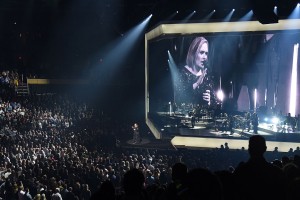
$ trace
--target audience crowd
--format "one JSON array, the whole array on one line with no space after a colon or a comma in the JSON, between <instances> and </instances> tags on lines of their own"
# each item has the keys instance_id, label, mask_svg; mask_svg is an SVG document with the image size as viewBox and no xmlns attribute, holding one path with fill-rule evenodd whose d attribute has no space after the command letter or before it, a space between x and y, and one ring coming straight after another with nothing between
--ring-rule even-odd
<instances>
[{"instance_id":1,"label":"audience crowd","mask_svg":"<svg viewBox=\"0 0 300 200\"><path fill-rule=\"evenodd\" d=\"M212 149L191 150L187 149L170 149L123 147L118 141L124 142L131 137L131 122L125 119L121 121L105 114L100 109L92 107L81 100L67 95L49 94L40 94L18 97L9 92L1 91L0 108L0 198L6 200L74 200L104 199L113 200L138 200L215 199L282 199L300 199L300 157L299 148L288 152L272 151L266 151L267 145L263 137L256 135L249 139L249 149L229 149L230 144Z\"/></svg>"}]
</instances>

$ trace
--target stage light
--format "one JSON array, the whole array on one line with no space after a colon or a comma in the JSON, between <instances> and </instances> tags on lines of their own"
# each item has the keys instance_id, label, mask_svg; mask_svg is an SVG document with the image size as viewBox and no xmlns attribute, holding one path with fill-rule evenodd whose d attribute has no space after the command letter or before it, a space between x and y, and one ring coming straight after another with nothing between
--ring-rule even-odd
<instances>
[{"instance_id":1,"label":"stage light","mask_svg":"<svg viewBox=\"0 0 300 200\"><path fill-rule=\"evenodd\" d=\"M278 12L277 6L275 6L273 11L277 16Z\"/></svg>"},{"instance_id":2,"label":"stage light","mask_svg":"<svg viewBox=\"0 0 300 200\"><path fill-rule=\"evenodd\" d=\"M230 21L230 19L231 19L233 14L235 10L236 9L232 9L224 19L223 21L226 22Z\"/></svg>"},{"instance_id":3,"label":"stage light","mask_svg":"<svg viewBox=\"0 0 300 200\"><path fill-rule=\"evenodd\" d=\"M196 12L197 11L194 11L192 12L186 17L182 20L182 23L185 23L189 21L193 16Z\"/></svg>"},{"instance_id":4,"label":"stage light","mask_svg":"<svg viewBox=\"0 0 300 200\"><path fill-rule=\"evenodd\" d=\"M215 10L211 11L208 15L203 18L204 21L206 21L212 17L212 16L215 12Z\"/></svg>"},{"instance_id":5,"label":"stage light","mask_svg":"<svg viewBox=\"0 0 300 200\"><path fill-rule=\"evenodd\" d=\"M168 21L173 19L173 18L180 12L176 11L169 16L162 21Z\"/></svg>"},{"instance_id":6,"label":"stage light","mask_svg":"<svg viewBox=\"0 0 300 200\"><path fill-rule=\"evenodd\" d=\"M224 94L222 90L222 79L220 75L219 82L219 89L216 94L218 99L221 101L225 100L224 99Z\"/></svg>"},{"instance_id":7,"label":"stage light","mask_svg":"<svg viewBox=\"0 0 300 200\"><path fill-rule=\"evenodd\" d=\"M224 94L222 90L221 89L217 91L217 98L221 101L225 100L224 99Z\"/></svg>"},{"instance_id":8,"label":"stage light","mask_svg":"<svg viewBox=\"0 0 300 200\"><path fill-rule=\"evenodd\" d=\"M288 17L288 19L295 19L299 18L300 14L299 3L297 5Z\"/></svg>"},{"instance_id":9,"label":"stage light","mask_svg":"<svg viewBox=\"0 0 300 200\"><path fill-rule=\"evenodd\" d=\"M252 18L253 14L253 11L251 10L247 13L241 18L240 19L239 21L248 21Z\"/></svg>"},{"instance_id":10,"label":"stage light","mask_svg":"<svg viewBox=\"0 0 300 200\"><path fill-rule=\"evenodd\" d=\"M297 92L297 69L298 63L297 65L298 55L299 43L298 43L294 45L293 61L292 68L291 81L290 96L289 113L291 113L291 116L295 116L296 112Z\"/></svg>"},{"instance_id":11,"label":"stage light","mask_svg":"<svg viewBox=\"0 0 300 200\"><path fill-rule=\"evenodd\" d=\"M256 111L257 103L257 90L255 87L254 94L254 111Z\"/></svg>"},{"instance_id":12,"label":"stage light","mask_svg":"<svg viewBox=\"0 0 300 200\"><path fill-rule=\"evenodd\" d=\"M233 96L233 83L234 82L230 81L231 88L231 92L230 93L229 98L233 98L234 94Z\"/></svg>"}]
</instances>

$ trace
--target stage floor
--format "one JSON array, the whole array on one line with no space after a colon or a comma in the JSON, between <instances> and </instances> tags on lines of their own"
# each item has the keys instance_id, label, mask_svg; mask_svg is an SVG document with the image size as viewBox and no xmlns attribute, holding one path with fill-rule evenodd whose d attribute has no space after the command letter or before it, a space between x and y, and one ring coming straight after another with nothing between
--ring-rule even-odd
<instances>
[{"instance_id":1,"label":"stage floor","mask_svg":"<svg viewBox=\"0 0 300 200\"><path fill-rule=\"evenodd\" d=\"M214 122L208 122L200 121L196 122L194 127L192 127L190 122L184 123L184 126L173 126L169 124L165 124L163 128L161 129L164 135L164 136L173 135L189 136L208 137L215 137L219 138L219 137L242 138L248 138L252 135L255 134L252 129L248 130L239 128L233 128L233 134L228 131L220 131L221 128L215 126ZM274 128L274 124L261 123L258 127L258 134L262 135L269 140L274 140L276 141L281 140L285 140L300 141L300 131L295 130L293 131L288 129L280 130L280 132L278 128Z\"/></svg>"},{"instance_id":2,"label":"stage floor","mask_svg":"<svg viewBox=\"0 0 300 200\"><path fill-rule=\"evenodd\" d=\"M233 139L227 138L207 138L199 137L179 136L175 136L171 141L172 145L176 148L178 149L183 148L191 149L206 148L219 148L226 143L228 143L229 148L232 149L240 149L245 148L247 151L248 147L248 141L249 140L232 138ZM275 147L278 147L278 151L281 152L288 152L291 147L294 151L297 147L300 147L300 143L294 142L282 142L270 141L266 141L267 147L267 151L274 151Z\"/></svg>"},{"instance_id":3,"label":"stage floor","mask_svg":"<svg viewBox=\"0 0 300 200\"><path fill-rule=\"evenodd\" d=\"M226 142L231 146L229 147L236 149L240 149L243 147L247 150L248 144L248 138L255 134L250 128L250 130L238 128L233 128L233 132L225 131L218 130L221 129L217 122L209 119L202 119L195 123L194 127L191 126L190 120L181 120L180 124L165 123L160 129L163 138L170 138L172 145L176 148L218 148ZM266 139L268 147L268 151L273 151L275 147L278 147L280 151L285 152L289 151L291 148L296 149L296 147L300 147L300 131L290 129L289 127L285 127L267 123L260 123L258 127L258 134L264 136Z\"/></svg>"}]
</instances>

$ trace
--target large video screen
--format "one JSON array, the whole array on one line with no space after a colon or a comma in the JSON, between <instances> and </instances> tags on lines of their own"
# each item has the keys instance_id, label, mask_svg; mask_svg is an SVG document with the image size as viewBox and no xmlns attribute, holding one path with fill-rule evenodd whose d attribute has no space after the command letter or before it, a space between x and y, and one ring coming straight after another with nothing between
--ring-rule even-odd
<instances>
[{"instance_id":1,"label":"large video screen","mask_svg":"<svg viewBox=\"0 0 300 200\"><path fill-rule=\"evenodd\" d=\"M228 34L224 35L204 35L182 36L167 38L156 41L150 42L149 47L149 79L150 107L151 111L160 110L164 110L163 106L169 104L169 102L179 104L198 104L202 105L219 103L218 92L220 88L223 92L223 103L233 99L233 104L227 105L235 107L224 107L227 109L236 109L240 111L245 111L257 109L262 106L266 106L270 109L274 109L285 114L289 112L289 103L294 52L294 46L299 43L300 37L300 33L271 33L267 34L257 33L233 35ZM247 87L248 97L244 97L239 101L240 96L244 86ZM211 102L205 99L205 92L210 89ZM254 100L255 88L257 91L256 106ZM248 102L239 102L243 100Z\"/></svg>"},{"instance_id":2,"label":"large video screen","mask_svg":"<svg viewBox=\"0 0 300 200\"><path fill-rule=\"evenodd\" d=\"M299 68L298 60L299 56L298 51L300 40L300 35L298 31L279 30L274 31L264 31L179 34L164 35L148 42L148 75L149 113L155 123L159 125L159 129L165 131L169 126L177 129L169 129L166 134L181 134L182 129L186 129L182 135L189 133L200 127L219 132L225 130L230 130L227 135L231 136L236 133L254 133L255 123L252 116L258 115L259 125L258 132L262 134L293 133L300 133L298 114L300 113L299 104L299 77L296 73ZM287 121L290 114L293 122ZM230 134L233 127L234 134ZM197 123L203 123L197 127Z\"/></svg>"}]
</instances>

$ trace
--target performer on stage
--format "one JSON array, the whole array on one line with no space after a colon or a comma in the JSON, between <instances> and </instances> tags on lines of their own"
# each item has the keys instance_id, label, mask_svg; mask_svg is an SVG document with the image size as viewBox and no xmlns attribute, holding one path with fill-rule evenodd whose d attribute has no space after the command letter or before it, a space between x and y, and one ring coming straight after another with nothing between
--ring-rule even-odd
<instances>
[{"instance_id":1,"label":"performer on stage","mask_svg":"<svg viewBox=\"0 0 300 200\"><path fill-rule=\"evenodd\" d=\"M208 57L209 51L208 40L203 37L197 37L193 39L190 45L187 53L186 62L183 68L179 69L179 73L178 80L175 84L175 91L176 97L178 102L183 103L190 103L204 107L215 107L218 102L216 97L214 83L215 83L215 79L209 66Z\"/></svg>"},{"instance_id":2,"label":"performer on stage","mask_svg":"<svg viewBox=\"0 0 300 200\"><path fill-rule=\"evenodd\" d=\"M133 127L132 125L133 133L133 143L135 144L140 142L140 138L139 127L137 123L134 123Z\"/></svg>"}]
</instances>

